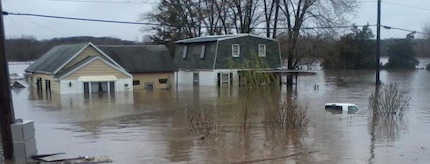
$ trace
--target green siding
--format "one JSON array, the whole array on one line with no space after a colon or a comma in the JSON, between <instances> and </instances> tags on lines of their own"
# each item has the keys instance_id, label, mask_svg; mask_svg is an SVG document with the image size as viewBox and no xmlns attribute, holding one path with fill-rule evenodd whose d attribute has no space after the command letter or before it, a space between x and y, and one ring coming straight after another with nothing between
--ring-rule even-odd
<instances>
[{"instance_id":1,"label":"green siding","mask_svg":"<svg viewBox=\"0 0 430 164\"><path fill-rule=\"evenodd\" d=\"M244 65L245 61L255 62L256 60L260 60L268 66L268 68L279 68L281 65L279 48L278 41L270 39L266 39L258 37L250 36L245 36L232 39L220 40L218 43L218 54L215 53L217 49L217 42L209 42L187 43L177 44L175 52L174 60L176 64L179 69L188 69L192 70L205 69L213 69L214 65L215 55L216 55L216 63L215 69L223 69L246 68ZM232 57L232 44L240 44L240 57ZM258 57L258 44L266 44L266 57ZM205 44L205 55L204 59L200 59L201 46ZM188 46L187 51L187 58L183 60L183 54L184 46ZM253 68L251 65L249 68Z\"/></svg>"},{"instance_id":2,"label":"green siding","mask_svg":"<svg viewBox=\"0 0 430 164\"><path fill-rule=\"evenodd\" d=\"M176 64L179 69L213 69L216 47L216 42L207 42L203 43L181 44L177 45L175 53L174 60ZM203 59L200 58L200 54L202 46L203 45L205 45L205 55ZM183 54L184 46L188 46L187 49L187 58L183 60Z\"/></svg>"},{"instance_id":3,"label":"green siding","mask_svg":"<svg viewBox=\"0 0 430 164\"><path fill-rule=\"evenodd\" d=\"M279 49L277 41L249 36L247 36L238 38L219 41L218 52L217 56L216 69L230 69L236 65L243 66L246 60L253 61L260 59L263 63L267 64L268 68L277 68L281 66L280 56ZM232 57L232 44L240 44L240 57ZM266 57L258 57L258 44L266 44ZM231 65L229 61L231 61L235 64Z\"/></svg>"}]
</instances>

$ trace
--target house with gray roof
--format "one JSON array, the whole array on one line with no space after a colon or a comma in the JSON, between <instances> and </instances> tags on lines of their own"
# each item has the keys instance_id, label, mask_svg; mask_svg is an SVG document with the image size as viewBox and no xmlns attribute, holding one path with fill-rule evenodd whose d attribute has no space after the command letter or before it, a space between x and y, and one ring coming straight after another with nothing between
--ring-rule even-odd
<instances>
[{"instance_id":1,"label":"house with gray roof","mask_svg":"<svg viewBox=\"0 0 430 164\"><path fill-rule=\"evenodd\" d=\"M32 64L25 70L29 77L30 87L36 90L63 94L90 93L130 91L133 91L132 82L133 76L129 73L120 65L97 47L91 43L83 43L79 44L75 44L55 46Z\"/></svg>"},{"instance_id":2,"label":"house with gray roof","mask_svg":"<svg viewBox=\"0 0 430 164\"><path fill-rule=\"evenodd\" d=\"M133 75L133 88L136 90L142 90L167 89L171 87L174 82L174 73L178 70L166 46L162 45L100 45L96 47L98 47L106 54L120 65L129 73Z\"/></svg>"},{"instance_id":3,"label":"house with gray roof","mask_svg":"<svg viewBox=\"0 0 430 164\"><path fill-rule=\"evenodd\" d=\"M171 88L174 78L174 72L178 70L173 61L167 48L163 45L101 45L97 46L90 43L82 43L80 44L75 44L55 46L36 61L25 70L29 76L30 86L39 91L44 91L64 94L87 93L95 93L129 91L144 89L150 90Z\"/></svg>"},{"instance_id":4,"label":"house with gray roof","mask_svg":"<svg viewBox=\"0 0 430 164\"><path fill-rule=\"evenodd\" d=\"M240 78L242 72L256 69L271 70L281 67L281 57L279 44L277 40L250 34L234 34L230 35L224 35L206 36L181 40L175 43L177 44L174 56L174 60L179 70L175 75L177 84L185 84L201 86L211 86L232 85L236 86L244 83L245 79Z\"/></svg>"}]
</instances>

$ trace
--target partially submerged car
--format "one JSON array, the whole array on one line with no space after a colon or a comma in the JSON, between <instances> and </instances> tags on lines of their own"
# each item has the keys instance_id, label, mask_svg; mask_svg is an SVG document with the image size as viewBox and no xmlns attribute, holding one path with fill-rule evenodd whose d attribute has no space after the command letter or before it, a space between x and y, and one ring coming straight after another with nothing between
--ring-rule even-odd
<instances>
[{"instance_id":1,"label":"partially submerged car","mask_svg":"<svg viewBox=\"0 0 430 164\"><path fill-rule=\"evenodd\" d=\"M358 112L359 110L358 106L354 104L348 103L326 103L324 109L336 114L346 113L347 114L354 114Z\"/></svg>"}]
</instances>

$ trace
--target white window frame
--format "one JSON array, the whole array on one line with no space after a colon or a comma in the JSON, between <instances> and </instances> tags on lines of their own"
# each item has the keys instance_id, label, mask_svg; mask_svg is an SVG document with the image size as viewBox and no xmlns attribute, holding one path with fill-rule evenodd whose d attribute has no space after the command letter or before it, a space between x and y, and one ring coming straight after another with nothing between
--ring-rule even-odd
<instances>
[{"instance_id":1,"label":"white window frame","mask_svg":"<svg viewBox=\"0 0 430 164\"><path fill-rule=\"evenodd\" d=\"M258 56L261 57L266 57L266 51L267 53L266 44L259 44L258 47Z\"/></svg>"},{"instance_id":2,"label":"white window frame","mask_svg":"<svg viewBox=\"0 0 430 164\"><path fill-rule=\"evenodd\" d=\"M203 45L201 46L200 59L204 59L205 57L205 45Z\"/></svg>"},{"instance_id":3,"label":"white window frame","mask_svg":"<svg viewBox=\"0 0 430 164\"><path fill-rule=\"evenodd\" d=\"M183 49L182 59L186 59L187 57L188 46L186 44Z\"/></svg>"},{"instance_id":4,"label":"white window frame","mask_svg":"<svg viewBox=\"0 0 430 164\"><path fill-rule=\"evenodd\" d=\"M240 55L240 45L238 44L232 44L232 57L239 57ZM237 51L235 51L235 47L237 47Z\"/></svg>"}]
</instances>

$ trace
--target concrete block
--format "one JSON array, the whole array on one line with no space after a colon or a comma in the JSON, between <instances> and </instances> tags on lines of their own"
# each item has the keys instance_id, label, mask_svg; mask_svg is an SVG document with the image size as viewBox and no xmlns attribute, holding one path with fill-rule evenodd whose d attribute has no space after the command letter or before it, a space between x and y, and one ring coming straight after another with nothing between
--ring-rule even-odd
<instances>
[{"instance_id":1,"label":"concrete block","mask_svg":"<svg viewBox=\"0 0 430 164\"><path fill-rule=\"evenodd\" d=\"M13 143L14 155L14 159L16 163L25 163L27 160L25 153L25 143L23 142L15 142Z\"/></svg>"},{"instance_id":2,"label":"concrete block","mask_svg":"<svg viewBox=\"0 0 430 164\"><path fill-rule=\"evenodd\" d=\"M20 120L13 124L11 126L13 143L14 155L15 163L25 163L29 160L30 160L32 156L37 155L37 149L36 144L35 133L34 122L32 121L24 121Z\"/></svg>"},{"instance_id":3,"label":"concrete block","mask_svg":"<svg viewBox=\"0 0 430 164\"><path fill-rule=\"evenodd\" d=\"M15 142L13 143L14 149L14 158L17 163L25 163L29 160L30 160L32 156L37 155L36 141L35 138L34 138L24 142Z\"/></svg>"},{"instance_id":4,"label":"concrete block","mask_svg":"<svg viewBox=\"0 0 430 164\"><path fill-rule=\"evenodd\" d=\"M36 140L37 139L33 138L28 140L25 142L25 148L26 148L25 150L27 159L31 159L32 156L37 155L37 151Z\"/></svg>"},{"instance_id":5,"label":"concrete block","mask_svg":"<svg viewBox=\"0 0 430 164\"><path fill-rule=\"evenodd\" d=\"M23 122L18 121L14 124L11 125L12 135L13 142L23 142L27 140L31 139L35 137L35 133L34 122L31 120L27 120L29 121L21 121Z\"/></svg>"}]
</instances>

